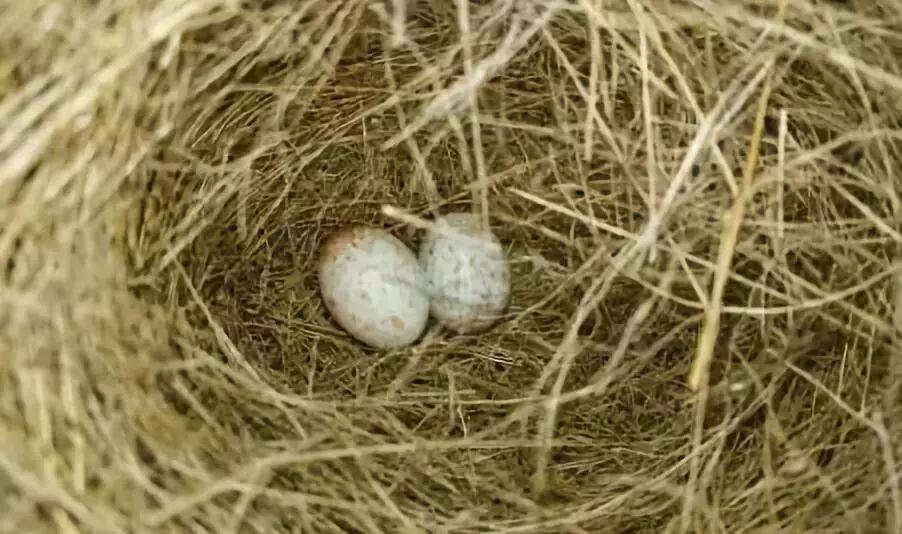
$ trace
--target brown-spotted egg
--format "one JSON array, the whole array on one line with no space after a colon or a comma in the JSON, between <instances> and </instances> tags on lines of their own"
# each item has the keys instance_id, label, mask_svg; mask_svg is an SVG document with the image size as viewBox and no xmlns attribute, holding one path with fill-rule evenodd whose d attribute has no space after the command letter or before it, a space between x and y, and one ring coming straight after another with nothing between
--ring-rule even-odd
<instances>
[{"instance_id":1,"label":"brown-spotted egg","mask_svg":"<svg viewBox=\"0 0 902 534\"><path fill-rule=\"evenodd\" d=\"M335 321L354 338L375 348L396 348L408 345L417 340L425 328L429 313L429 299L424 290L422 272L415 254L401 241L384 230L362 226L355 226L344 229L329 237L322 245L318 267L320 288L326 307Z\"/></svg>"}]
</instances>

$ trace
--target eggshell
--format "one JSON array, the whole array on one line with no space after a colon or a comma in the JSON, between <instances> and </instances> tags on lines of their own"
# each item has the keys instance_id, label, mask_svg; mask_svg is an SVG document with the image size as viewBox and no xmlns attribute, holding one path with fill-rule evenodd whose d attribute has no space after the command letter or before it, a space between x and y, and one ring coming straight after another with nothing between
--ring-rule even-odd
<instances>
[{"instance_id":1,"label":"eggshell","mask_svg":"<svg viewBox=\"0 0 902 534\"><path fill-rule=\"evenodd\" d=\"M427 233L420 246L418 257L425 276L427 290L431 299L430 312L443 326L458 332L480 332L488 328L498 320L508 304L510 289L510 274L504 251L499 240L489 229L482 229L477 218L469 213L453 213L440 218Z\"/></svg>"},{"instance_id":2,"label":"eggshell","mask_svg":"<svg viewBox=\"0 0 902 534\"><path fill-rule=\"evenodd\" d=\"M320 288L326 307L335 321L352 336L363 343L378 348L399 348L413 343L423 332L429 316L429 300L423 286L422 272L414 253L401 241L382 229L355 226L338 232L327 239L322 246L318 268Z\"/></svg>"}]
</instances>

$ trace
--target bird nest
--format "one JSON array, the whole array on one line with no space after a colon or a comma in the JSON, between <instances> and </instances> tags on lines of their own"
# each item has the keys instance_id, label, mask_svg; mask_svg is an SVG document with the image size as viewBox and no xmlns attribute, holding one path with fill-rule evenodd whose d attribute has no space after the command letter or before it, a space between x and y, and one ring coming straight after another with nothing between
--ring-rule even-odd
<instances>
[{"instance_id":1,"label":"bird nest","mask_svg":"<svg viewBox=\"0 0 902 534\"><path fill-rule=\"evenodd\" d=\"M895 0L852 2L463 1L455 2L151 0L3 1L0 39L0 262L4 303L0 311L0 532L424 532L902 532L899 470L902 276L895 260L901 236L902 10ZM317 250L332 231L352 223L382 227L413 248L423 236L417 221L470 208L486 213L511 262L511 298L503 320L485 332L458 335L431 324L420 341L403 349L373 350L352 339L331 320L317 289Z\"/></svg>"}]
</instances>

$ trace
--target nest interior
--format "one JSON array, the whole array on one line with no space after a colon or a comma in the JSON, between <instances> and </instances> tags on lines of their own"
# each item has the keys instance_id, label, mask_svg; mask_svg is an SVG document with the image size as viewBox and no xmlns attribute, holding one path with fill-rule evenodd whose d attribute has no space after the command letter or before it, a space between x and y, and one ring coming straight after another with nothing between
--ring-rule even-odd
<instances>
[{"instance_id":1,"label":"nest interior","mask_svg":"<svg viewBox=\"0 0 902 534\"><path fill-rule=\"evenodd\" d=\"M0 532L853 532L902 531L899 396L902 290L899 266L902 81L902 4L896 2L416 1L412 2L239 0L16 2L0 0L0 88L0 257L4 269L0 372ZM421 341L403 350L375 351L358 344L329 319L317 289L317 249L330 232L349 224L379 225L415 247L422 218L467 209L487 212L512 264L512 299L503 321L483 334L458 336L431 325ZM686 385L702 369L699 392Z\"/></svg>"}]
</instances>

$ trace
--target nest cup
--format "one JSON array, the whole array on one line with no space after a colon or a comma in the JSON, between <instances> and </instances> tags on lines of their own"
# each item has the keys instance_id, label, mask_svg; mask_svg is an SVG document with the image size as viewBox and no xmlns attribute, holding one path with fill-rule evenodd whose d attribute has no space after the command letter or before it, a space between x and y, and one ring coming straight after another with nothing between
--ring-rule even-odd
<instances>
[{"instance_id":1,"label":"nest cup","mask_svg":"<svg viewBox=\"0 0 902 534\"><path fill-rule=\"evenodd\" d=\"M853 10L844 3L717 3L702 7L658 2L240 2L235 0L6 2L0 37L0 262L4 303L0 315L0 532L649 532L902 531L899 462L900 295L898 267L901 70L898 2L878 0ZM511 300L502 320L479 334L430 333L409 348L381 351L363 347L332 323L317 290L316 265L320 244L336 229L359 223L385 228L414 248L422 236L413 223L383 214L386 204L421 218L468 210L487 214L511 261ZM702 398L686 386L694 361L711 357Z\"/></svg>"}]
</instances>

